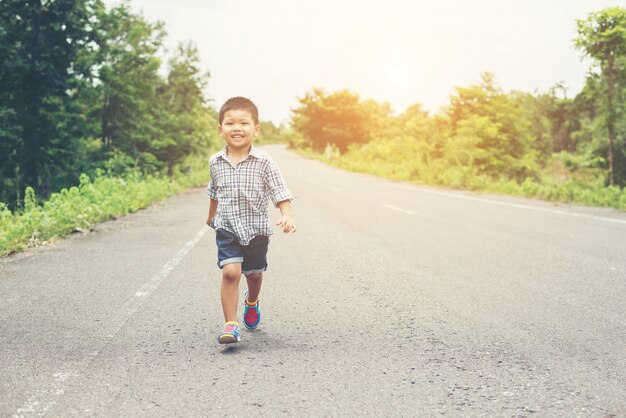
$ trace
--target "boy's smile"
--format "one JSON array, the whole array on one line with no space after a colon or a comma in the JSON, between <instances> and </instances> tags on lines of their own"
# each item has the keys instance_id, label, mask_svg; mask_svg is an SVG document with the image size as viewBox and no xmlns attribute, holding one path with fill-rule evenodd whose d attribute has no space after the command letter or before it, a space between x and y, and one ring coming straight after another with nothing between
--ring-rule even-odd
<instances>
[{"instance_id":1,"label":"boy's smile","mask_svg":"<svg viewBox=\"0 0 626 418\"><path fill-rule=\"evenodd\" d=\"M256 124L250 112L236 109L226 111L222 122L219 126L219 132L226 141L230 150L235 151L247 151L251 144L253 138L259 134L260 126Z\"/></svg>"}]
</instances>

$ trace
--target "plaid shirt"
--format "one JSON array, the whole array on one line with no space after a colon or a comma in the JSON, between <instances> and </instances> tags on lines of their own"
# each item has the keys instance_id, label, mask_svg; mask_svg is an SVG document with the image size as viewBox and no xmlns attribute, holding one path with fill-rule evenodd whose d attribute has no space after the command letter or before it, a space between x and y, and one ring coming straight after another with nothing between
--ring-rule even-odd
<instances>
[{"instance_id":1,"label":"plaid shirt","mask_svg":"<svg viewBox=\"0 0 626 418\"><path fill-rule=\"evenodd\" d=\"M266 152L256 149L252 146L249 155L235 166L228 160L227 146L212 156L209 161L209 166L211 177L207 190L209 197L218 201L217 213L212 225L215 229L222 228L236 235L242 245L247 245L255 236L262 235L268 236L272 234L272 229L269 222L268 211L268 203L270 198L276 207L280 202L293 199L282 177L277 165Z\"/></svg>"}]
</instances>

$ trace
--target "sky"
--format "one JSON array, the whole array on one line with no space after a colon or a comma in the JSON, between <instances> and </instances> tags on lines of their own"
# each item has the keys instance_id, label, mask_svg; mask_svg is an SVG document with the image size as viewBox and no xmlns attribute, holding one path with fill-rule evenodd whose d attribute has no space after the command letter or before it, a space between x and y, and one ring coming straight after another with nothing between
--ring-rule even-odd
<instances>
[{"instance_id":1,"label":"sky","mask_svg":"<svg viewBox=\"0 0 626 418\"><path fill-rule=\"evenodd\" d=\"M447 104L455 88L479 82L482 72L493 72L499 86L506 91L517 90L529 92L545 91L557 83L564 83L571 98L580 91L591 63L572 44L576 35L576 20L586 18L591 12L614 6L626 7L626 0L388 0L380 1L352 0L322 0L308 1L286 0L129 0L130 7L151 21L162 20L168 33L166 45L172 51L180 41L192 41L199 49L202 68L212 74L207 91L216 108L233 95L250 97L259 107L261 119L277 123L288 122L292 109L298 106L298 99L315 87L321 87L330 92L345 89L358 93L360 97L390 103L395 112L403 112L410 104L419 103L433 113ZM118 4L118 0L105 0L108 5Z\"/></svg>"}]
</instances>

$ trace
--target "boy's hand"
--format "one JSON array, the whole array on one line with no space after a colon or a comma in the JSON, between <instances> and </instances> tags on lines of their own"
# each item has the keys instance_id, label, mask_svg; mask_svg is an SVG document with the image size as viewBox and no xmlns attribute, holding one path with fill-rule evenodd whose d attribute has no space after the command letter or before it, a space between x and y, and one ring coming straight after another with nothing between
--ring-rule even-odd
<instances>
[{"instance_id":1,"label":"boy's hand","mask_svg":"<svg viewBox=\"0 0 626 418\"><path fill-rule=\"evenodd\" d=\"M291 216L287 215L283 215L279 221L276 224L281 228L284 233L288 233L290 232L292 233L296 231L296 227Z\"/></svg>"},{"instance_id":2,"label":"boy's hand","mask_svg":"<svg viewBox=\"0 0 626 418\"><path fill-rule=\"evenodd\" d=\"M211 198L210 200L210 204L206 224L210 227L214 229L215 229L214 222L216 216L218 204L217 200Z\"/></svg>"}]
</instances>

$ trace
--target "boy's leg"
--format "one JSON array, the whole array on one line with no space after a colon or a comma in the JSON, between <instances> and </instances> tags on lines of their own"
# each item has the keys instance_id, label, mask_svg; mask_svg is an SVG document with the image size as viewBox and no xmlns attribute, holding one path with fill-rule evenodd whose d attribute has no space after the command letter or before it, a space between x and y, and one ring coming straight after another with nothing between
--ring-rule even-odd
<instances>
[{"instance_id":1,"label":"boy's leg","mask_svg":"<svg viewBox=\"0 0 626 418\"><path fill-rule=\"evenodd\" d=\"M245 327L251 330L256 329L260 322L261 318L261 314L258 300L263 278L263 273L250 273L245 274L248 286L245 296L243 314L243 323Z\"/></svg>"},{"instance_id":2,"label":"boy's leg","mask_svg":"<svg viewBox=\"0 0 626 418\"><path fill-rule=\"evenodd\" d=\"M241 267L241 263L234 263L223 266L222 271L221 298L225 322L236 321L236 315L239 296L239 283L242 272Z\"/></svg>"},{"instance_id":3,"label":"boy's leg","mask_svg":"<svg viewBox=\"0 0 626 418\"><path fill-rule=\"evenodd\" d=\"M263 273L267 267L266 254L267 256L269 238L266 236L257 236L250 241L249 245L244 247L244 260L242 265L243 273L246 277L248 287L244 309L243 322L247 329L255 329L259 324L261 318L258 300L263 278ZM252 306L249 302L253 302Z\"/></svg>"},{"instance_id":4,"label":"boy's leg","mask_svg":"<svg viewBox=\"0 0 626 418\"><path fill-rule=\"evenodd\" d=\"M263 273L253 273L245 275L247 283L248 289L247 300L253 303L257 301L259 296L262 284L263 277Z\"/></svg>"},{"instance_id":5,"label":"boy's leg","mask_svg":"<svg viewBox=\"0 0 626 418\"><path fill-rule=\"evenodd\" d=\"M244 247L243 273L246 277L248 288L248 293L247 297L248 301L254 302L258 299L262 284L263 274L267 267L267 256L269 240L269 237L265 236L257 236L251 240L248 246Z\"/></svg>"}]
</instances>

